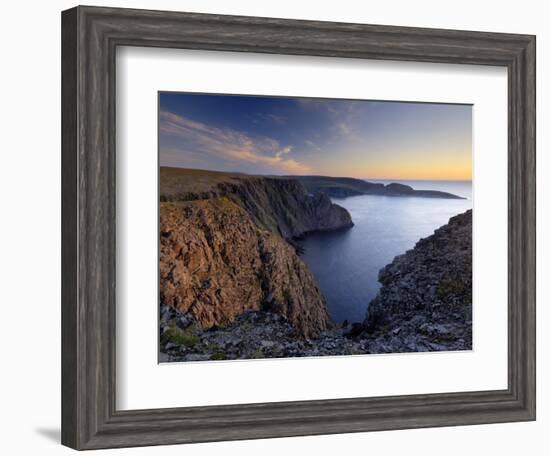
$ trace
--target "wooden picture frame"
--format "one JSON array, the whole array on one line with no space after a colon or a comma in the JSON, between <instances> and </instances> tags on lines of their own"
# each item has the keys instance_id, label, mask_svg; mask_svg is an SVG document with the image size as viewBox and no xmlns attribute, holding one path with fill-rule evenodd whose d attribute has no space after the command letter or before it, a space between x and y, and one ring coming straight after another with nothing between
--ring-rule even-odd
<instances>
[{"instance_id":1,"label":"wooden picture frame","mask_svg":"<svg viewBox=\"0 0 550 456\"><path fill-rule=\"evenodd\" d=\"M243 17L92 7L78 7L62 12L62 443L76 449L88 449L291 436L535 420L535 36L523 35ZM137 46L393 60L501 66L508 68L508 223L509 261L508 268L508 388L504 390L382 397L120 411L115 408L115 219L115 51L118 46Z\"/></svg>"}]
</instances>

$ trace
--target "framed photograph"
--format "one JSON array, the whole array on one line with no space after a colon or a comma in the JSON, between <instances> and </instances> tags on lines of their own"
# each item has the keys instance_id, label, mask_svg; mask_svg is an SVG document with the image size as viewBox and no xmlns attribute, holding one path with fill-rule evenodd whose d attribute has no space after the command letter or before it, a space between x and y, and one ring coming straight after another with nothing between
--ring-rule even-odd
<instances>
[{"instance_id":1,"label":"framed photograph","mask_svg":"<svg viewBox=\"0 0 550 456\"><path fill-rule=\"evenodd\" d=\"M91 7L78 7L62 12L62 443L76 450L535 420L535 36Z\"/></svg>"}]
</instances>

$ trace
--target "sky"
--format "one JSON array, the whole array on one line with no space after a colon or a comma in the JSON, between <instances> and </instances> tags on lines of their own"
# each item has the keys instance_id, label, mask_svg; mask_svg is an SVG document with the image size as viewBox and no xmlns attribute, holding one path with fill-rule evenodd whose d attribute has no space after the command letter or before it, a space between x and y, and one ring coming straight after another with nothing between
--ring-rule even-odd
<instances>
[{"instance_id":1,"label":"sky","mask_svg":"<svg viewBox=\"0 0 550 456\"><path fill-rule=\"evenodd\" d=\"M159 161L161 166L169 166L255 174L284 175L319 175L379 179L471 180L472 168L472 105L308 98L174 93L160 92L159 97Z\"/></svg>"}]
</instances>

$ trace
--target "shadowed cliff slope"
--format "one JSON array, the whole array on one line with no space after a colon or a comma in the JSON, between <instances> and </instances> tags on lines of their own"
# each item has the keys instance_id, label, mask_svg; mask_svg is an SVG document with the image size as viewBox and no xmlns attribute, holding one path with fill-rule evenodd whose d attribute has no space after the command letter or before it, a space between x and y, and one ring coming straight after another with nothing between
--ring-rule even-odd
<instances>
[{"instance_id":1,"label":"shadowed cliff slope","mask_svg":"<svg viewBox=\"0 0 550 456\"><path fill-rule=\"evenodd\" d=\"M161 201L184 201L204 199L225 196L247 211L257 225L276 233L287 239L301 236L309 232L331 230L353 226L350 214L347 210L331 202L329 197L324 194L310 195L299 181L292 179L275 178L229 173L162 167L160 171L160 187Z\"/></svg>"}]
</instances>

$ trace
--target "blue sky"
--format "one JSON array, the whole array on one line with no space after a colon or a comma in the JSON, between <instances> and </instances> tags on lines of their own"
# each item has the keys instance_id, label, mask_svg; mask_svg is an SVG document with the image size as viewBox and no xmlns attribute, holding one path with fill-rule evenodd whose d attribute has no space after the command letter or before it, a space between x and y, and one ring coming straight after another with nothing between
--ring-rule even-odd
<instances>
[{"instance_id":1,"label":"blue sky","mask_svg":"<svg viewBox=\"0 0 550 456\"><path fill-rule=\"evenodd\" d=\"M468 105L351 100L249 96L215 95L164 92L159 94L159 143L160 165L259 174L310 174L381 179L471 179L472 106Z\"/></svg>"}]
</instances>

